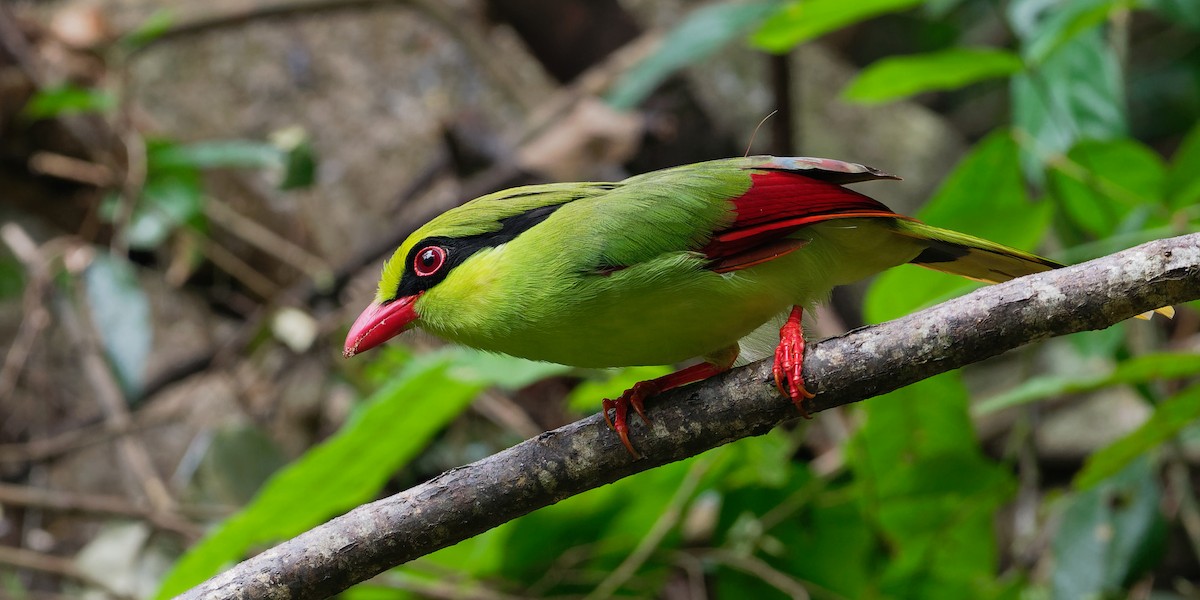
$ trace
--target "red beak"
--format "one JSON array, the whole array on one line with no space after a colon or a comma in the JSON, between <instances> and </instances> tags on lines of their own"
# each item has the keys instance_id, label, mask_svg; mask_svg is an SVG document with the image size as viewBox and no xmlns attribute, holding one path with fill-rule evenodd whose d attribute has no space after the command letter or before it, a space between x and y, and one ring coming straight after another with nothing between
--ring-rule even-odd
<instances>
[{"instance_id":1,"label":"red beak","mask_svg":"<svg viewBox=\"0 0 1200 600\"><path fill-rule=\"evenodd\" d=\"M418 317L413 306L415 302L422 294L417 294L381 303L375 301L363 311L350 328L344 347L344 356L348 358L372 348L401 333Z\"/></svg>"}]
</instances>

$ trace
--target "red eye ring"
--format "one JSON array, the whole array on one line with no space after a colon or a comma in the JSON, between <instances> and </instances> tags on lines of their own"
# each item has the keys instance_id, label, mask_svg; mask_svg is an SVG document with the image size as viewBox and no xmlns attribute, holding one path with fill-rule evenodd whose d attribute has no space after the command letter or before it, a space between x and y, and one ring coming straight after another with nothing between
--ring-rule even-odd
<instances>
[{"instance_id":1,"label":"red eye ring","mask_svg":"<svg viewBox=\"0 0 1200 600\"><path fill-rule=\"evenodd\" d=\"M420 250L415 256L413 262L413 268L416 275L423 277L433 275L442 268L446 261L447 255L446 250L439 246L429 246Z\"/></svg>"}]
</instances>

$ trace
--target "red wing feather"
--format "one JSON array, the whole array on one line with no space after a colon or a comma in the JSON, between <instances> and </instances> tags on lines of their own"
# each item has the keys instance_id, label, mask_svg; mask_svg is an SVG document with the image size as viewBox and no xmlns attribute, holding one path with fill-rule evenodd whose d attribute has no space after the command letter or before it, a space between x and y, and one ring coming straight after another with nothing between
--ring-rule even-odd
<instances>
[{"instance_id":1,"label":"red wing feather","mask_svg":"<svg viewBox=\"0 0 1200 600\"><path fill-rule=\"evenodd\" d=\"M752 185L744 194L732 200L736 214L734 222L724 229L714 232L713 237L701 250L713 263L709 268L722 273L747 268L787 254L803 246L807 240L785 238L802 227L827 220L857 217L878 217L907 218L895 213L879 202L867 196L836 184L785 171L768 171L751 174Z\"/></svg>"}]
</instances>

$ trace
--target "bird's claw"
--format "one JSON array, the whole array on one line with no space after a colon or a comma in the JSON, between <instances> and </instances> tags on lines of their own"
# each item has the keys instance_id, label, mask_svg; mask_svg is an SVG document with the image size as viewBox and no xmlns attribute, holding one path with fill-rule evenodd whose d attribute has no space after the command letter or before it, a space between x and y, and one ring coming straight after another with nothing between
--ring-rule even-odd
<instances>
[{"instance_id":1,"label":"bird's claw","mask_svg":"<svg viewBox=\"0 0 1200 600\"><path fill-rule=\"evenodd\" d=\"M628 414L631 407L648 427L650 422L644 411L644 402L646 398L655 394L659 391L650 381L637 383L615 400L605 399L602 404L602 413L608 427L617 433L621 441L630 454L636 459L642 456L635 450L629 438L628 419ZM609 413L610 408L614 411L614 417L610 420Z\"/></svg>"},{"instance_id":2,"label":"bird's claw","mask_svg":"<svg viewBox=\"0 0 1200 600\"><path fill-rule=\"evenodd\" d=\"M795 308L780 331L780 342L776 349L773 373L776 386L783 395L788 396L804 418L812 418L803 402L816 396L806 388L802 372L803 366L805 343L800 323L800 310Z\"/></svg>"}]
</instances>

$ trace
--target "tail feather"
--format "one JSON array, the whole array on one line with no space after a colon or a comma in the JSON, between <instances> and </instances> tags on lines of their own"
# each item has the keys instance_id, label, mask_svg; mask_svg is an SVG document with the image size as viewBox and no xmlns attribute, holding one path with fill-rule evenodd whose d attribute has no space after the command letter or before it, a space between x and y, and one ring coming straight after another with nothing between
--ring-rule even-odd
<instances>
[{"instance_id":1,"label":"tail feather","mask_svg":"<svg viewBox=\"0 0 1200 600\"><path fill-rule=\"evenodd\" d=\"M931 226L915 221L897 221L898 233L925 241L927 246L911 263L927 268L953 274L988 283L999 283L1026 275L1064 267L1063 264L1032 254L972 236ZM1169 318L1174 316L1174 308L1167 306L1136 316L1140 319L1149 319L1154 312Z\"/></svg>"},{"instance_id":2,"label":"tail feather","mask_svg":"<svg viewBox=\"0 0 1200 600\"><path fill-rule=\"evenodd\" d=\"M923 223L902 221L898 223L900 233L926 242L927 248L910 262L926 268L949 273L988 283L999 283L1030 274L1061 268L1065 265L1045 258L972 236L927 225Z\"/></svg>"}]
</instances>

